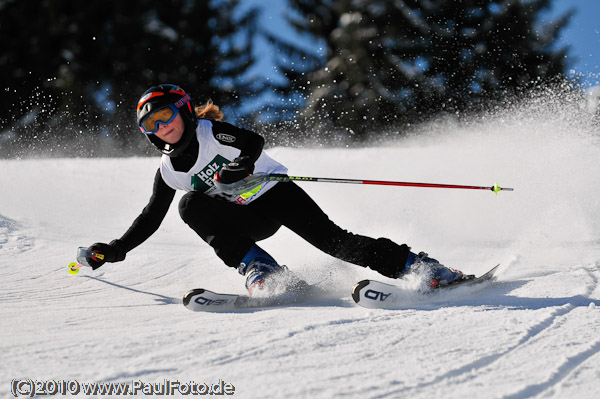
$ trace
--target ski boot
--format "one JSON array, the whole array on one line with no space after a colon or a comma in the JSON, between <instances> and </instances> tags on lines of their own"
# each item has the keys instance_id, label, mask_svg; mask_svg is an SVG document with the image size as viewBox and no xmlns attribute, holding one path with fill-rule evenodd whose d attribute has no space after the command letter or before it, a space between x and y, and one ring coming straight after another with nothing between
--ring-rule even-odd
<instances>
[{"instance_id":1,"label":"ski boot","mask_svg":"<svg viewBox=\"0 0 600 399\"><path fill-rule=\"evenodd\" d=\"M434 289L446 285L456 284L462 280L475 278L475 275L464 275L464 273L458 270L447 268L435 259L429 258L427 253L422 252L415 254L409 251L409 254L404 271L404 274L421 270L425 270L428 274L428 280L427 285L430 289Z\"/></svg>"},{"instance_id":2,"label":"ski boot","mask_svg":"<svg viewBox=\"0 0 600 399\"><path fill-rule=\"evenodd\" d=\"M263 290L266 277L271 277L276 274L282 273L287 271L287 267L281 266L266 252L256 245L253 245L249 251L239 264L238 268L238 272L246 277L245 287L251 295L254 289Z\"/></svg>"}]
</instances>

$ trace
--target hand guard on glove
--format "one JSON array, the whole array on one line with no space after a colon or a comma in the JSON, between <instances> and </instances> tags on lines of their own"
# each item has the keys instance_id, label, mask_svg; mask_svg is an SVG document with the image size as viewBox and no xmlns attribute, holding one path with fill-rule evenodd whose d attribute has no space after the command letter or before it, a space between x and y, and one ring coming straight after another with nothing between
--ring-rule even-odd
<instances>
[{"instance_id":1,"label":"hand guard on glove","mask_svg":"<svg viewBox=\"0 0 600 399\"><path fill-rule=\"evenodd\" d=\"M100 267L107 262L118 262L124 260L126 255L126 252L120 248L120 240L112 240L109 244L101 243L95 243L87 248L88 251L103 255L102 259L95 257L88 256L86 259L87 263L95 270Z\"/></svg>"},{"instance_id":2,"label":"hand guard on glove","mask_svg":"<svg viewBox=\"0 0 600 399\"><path fill-rule=\"evenodd\" d=\"M253 173L254 169L254 164L250 160L248 156L238 157L232 162L226 165L219 171L215 177L218 182L225 184L230 184L238 181L243 179Z\"/></svg>"}]
</instances>

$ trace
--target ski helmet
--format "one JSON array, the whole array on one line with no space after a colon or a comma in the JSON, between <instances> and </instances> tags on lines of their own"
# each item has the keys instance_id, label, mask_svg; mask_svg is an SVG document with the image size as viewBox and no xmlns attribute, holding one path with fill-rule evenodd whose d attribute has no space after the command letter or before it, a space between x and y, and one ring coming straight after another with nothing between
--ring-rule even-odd
<instances>
[{"instance_id":1,"label":"ski helmet","mask_svg":"<svg viewBox=\"0 0 600 399\"><path fill-rule=\"evenodd\" d=\"M170 157L176 157L188 146L195 134L197 125L197 119L194 110L194 105L189 95L177 85L169 84L161 84L150 88L143 93L137 105L137 122L139 127L146 117L159 110L173 105L177 108L183 119L185 128L182 137L177 143L171 144L167 143L160 139L154 134L145 134L149 141L162 153Z\"/></svg>"}]
</instances>

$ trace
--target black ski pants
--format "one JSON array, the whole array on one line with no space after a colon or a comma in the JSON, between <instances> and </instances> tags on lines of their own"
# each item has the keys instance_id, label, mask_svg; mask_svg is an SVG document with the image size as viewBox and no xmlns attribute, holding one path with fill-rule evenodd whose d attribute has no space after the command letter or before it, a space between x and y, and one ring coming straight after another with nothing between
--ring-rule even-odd
<instances>
[{"instance_id":1,"label":"black ski pants","mask_svg":"<svg viewBox=\"0 0 600 399\"><path fill-rule=\"evenodd\" d=\"M283 225L322 251L344 261L373 269L388 277L396 277L403 271L410 249L406 244L399 245L386 238L375 239L351 233L334 224L308 194L293 182L277 183L277 184L259 198L246 205L235 204L218 198L214 198L198 192L190 192L183 196L179 204L179 210L182 218L203 240L213 247L217 255L230 267L236 267L254 243L272 236Z\"/></svg>"}]
</instances>

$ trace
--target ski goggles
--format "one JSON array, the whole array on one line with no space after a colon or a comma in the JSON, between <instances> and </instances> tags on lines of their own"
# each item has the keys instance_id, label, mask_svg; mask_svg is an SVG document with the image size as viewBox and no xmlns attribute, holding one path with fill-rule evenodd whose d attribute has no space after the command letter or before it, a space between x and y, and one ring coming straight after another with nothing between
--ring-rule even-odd
<instances>
[{"instance_id":1,"label":"ski goggles","mask_svg":"<svg viewBox=\"0 0 600 399\"><path fill-rule=\"evenodd\" d=\"M167 125L172 122L179 112L181 107L189 102L191 98L187 93L182 99L174 103L158 109L149 114L142 119L139 127L142 132L148 135L155 134L158 130L160 124Z\"/></svg>"}]
</instances>

